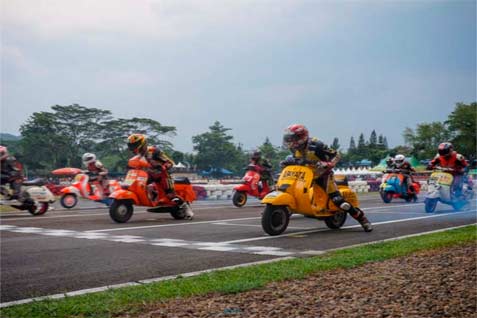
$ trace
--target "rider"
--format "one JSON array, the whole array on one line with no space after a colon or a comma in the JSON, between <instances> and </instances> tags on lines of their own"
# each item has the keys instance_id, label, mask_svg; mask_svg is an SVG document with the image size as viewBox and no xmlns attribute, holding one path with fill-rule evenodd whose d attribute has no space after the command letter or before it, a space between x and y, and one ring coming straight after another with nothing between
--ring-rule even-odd
<instances>
[{"instance_id":1,"label":"rider","mask_svg":"<svg viewBox=\"0 0 477 318\"><path fill-rule=\"evenodd\" d=\"M152 168L149 169L150 181L154 182L163 188L168 198L172 201L178 203L182 203L180 198L176 195L174 187L174 182L169 172L174 164L173 160L171 159L162 151L156 146L148 146L147 151L146 158Z\"/></svg>"},{"instance_id":2,"label":"rider","mask_svg":"<svg viewBox=\"0 0 477 318\"><path fill-rule=\"evenodd\" d=\"M332 169L340 159L339 153L335 150L330 148L321 141L316 138L310 138L307 128L303 125L299 124L293 124L286 128L283 138L283 143L292 153L293 159L305 159L315 165L318 170L325 170L317 176L315 171L315 181L319 186L323 188L329 197L337 207L350 214L354 219L358 221L366 232L372 231L372 226L370 222L366 217L361 209L354 207L342 197L335 182Z\"/></svg>"},{"instance_id":3,"label":"rider","mask_svg":"<svg viewBox=\"0 0 477 318\"><path fill-rule=\"evenodd\" d=\"M460 196L462 191L463 177L465 173L465 169L468 164L466 161L464 156L460 154L455 151L453 145L449 142L442 142L438 147L438 154L434 158L428 165L428 169L432 170L437 166L444 168L448 168L450 173L453 175L454 179L452 188L456 196Z\"/></svg>"},{"instance_id":4,"label":"rider","mask_svg":"<svg viewBox=\"0 0 477 318\"><path fill-rule=\"evenodd\" d=\"M170 168L174 165L174 162L157 147L153 146L148 147L146 135L140 134L133 134L128 137L128 148L139 157L140 161L144 161L144 166L147 166L147 171L149 176L148 180L148 184L154 183L159 187L163 189L170 200L178 205L186 204L175 192L173 179L171 177L169 173ZM192 219L194 214L188 205L186 207L186 219ZM154 197L154 192L150 194Z\"/></svg>"},{"instance_id":5,"label":"rider","mask_svg":"<svg viewBox=\"0 0 477 318\"><path fill-rule=\"evenodd\" d=\"M386 168L389 169L393 169L394 167L394 159L393 157L389 157L386 161Z\"/></svg>"},{"instance_id":6,"label":"rider","mask_svg":"<svg viewBox=\"0 0 477 318\"><path fill-rule=\"evenodd\" d=\"M102 187L104 194L109 193L109 182L107 178L108 170L97 158L95 154L91 153L84 153L82 157L82 161L91 175L90 181L97 180ZM92 186L90 188L90 195L94 194Z\"/></svg>"},{"instance_id":7,"label":"rider","mask_svg":"<svg viewBox=\"0 0 477 318\"><path fill-rule=\"evenodd\" d=\"M261 176L261 179L262 183L265 183L271 187L274 183L272 173L271 175L272 165L266 158L262 158L261 153L260 151L254 151L251 156L250 159L250 164L252 164L259 167L258 168Z\"/></svg>"},{"instance_id":8,"label":"rider","mask_svg":"<svg viewBox=\"0 0 477 318\"><path fill-rule=\"evenodd\" d=\"M20 201L23 199L20 194L21 194L21 187L23 180L22 166L20 162L13 156L9 154L7 147L0 145L0 151L1 173L1 179L0 184L9 184L11 189L13 190L11 197L12 201L16 199Z\"/></svg>"},{"instance_id":9,"label":"rider","mask_svg":"<svg viewBox=\"0 0 477 318\"><path fill-rule=\"evenodd\" d=\"M394 167L399 170L400 170L400 172L403 176L403 182L406 186L407 188L407 192L412 193L410 194L415 194L415 190L413 186L412 185L413 179L412 181L411 173L416 171L412 166L406 159L404 155L400 154L399 154L394 157Z\"/></svg>"}]
</instances>

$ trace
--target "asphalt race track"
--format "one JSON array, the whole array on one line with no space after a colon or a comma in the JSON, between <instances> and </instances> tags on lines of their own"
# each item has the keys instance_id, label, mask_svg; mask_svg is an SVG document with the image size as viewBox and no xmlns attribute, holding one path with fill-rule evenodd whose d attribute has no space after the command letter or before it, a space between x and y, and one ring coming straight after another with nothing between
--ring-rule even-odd
<instances>
[{"instance_id":1,"label":"asphalt race track","mask_svg":"<svg viewBox=\"0 0 477 318\"><path fill-rule=\"evenodd\" d=\"M63 210L55 202L55 209L47 212L44 216L36 217L21 211L1 213L1 304L34 297L51 295L118 284L139 282L169 276L249 263L273 260L289 257L307 257L331 249L476 223L476 205L474 199L469 210L455 213L450 206L439 204L435 213L425 213L423 202L407 203L402 200L396 200L389 204L382 203L377 194L367 194L360 197L361 206L374 225L374 231L366 234L350 216L342 230L331 230L321 221L297 215L293 216L286 232L280 236L270 237L262 231L260 217L263 207L255 200L250 200L245 208L235 208L230 201L200 201L193 204L195 218L191 221L174 220L169 214L158 214L147 212L142 208L136 208L133 216L127 224L116 224L110 218L106 207L92 202L80 201L77 209Z\"/></svg>"}]
</instances>

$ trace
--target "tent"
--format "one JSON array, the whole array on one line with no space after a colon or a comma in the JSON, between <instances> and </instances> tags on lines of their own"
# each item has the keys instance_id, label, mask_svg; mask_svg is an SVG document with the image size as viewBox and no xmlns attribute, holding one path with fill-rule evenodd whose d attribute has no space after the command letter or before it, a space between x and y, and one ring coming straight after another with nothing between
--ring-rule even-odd
<instances>
[{"instance_id":1,"label":"tent","mask_svg":"<svg viewBox=\"0 0 477 318\"><path fill-rule=\"evenodd\" d=\"M179 162L179 163L173 166L175 168L187 168L183 163Z\"/></svg>"}]
</instances>

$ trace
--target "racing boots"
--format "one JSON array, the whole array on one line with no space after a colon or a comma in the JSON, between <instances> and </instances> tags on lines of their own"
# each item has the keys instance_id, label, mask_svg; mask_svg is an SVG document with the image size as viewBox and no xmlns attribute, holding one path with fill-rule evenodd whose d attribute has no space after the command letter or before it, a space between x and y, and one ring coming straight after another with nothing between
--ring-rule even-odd
<instances>
[{"instance_id":1,"label":"racing boots","mask_svg":"<svg viewBox=\"0 0 477 318\"><path fill-rule=\"evenodd\" d=\"M353 208L359 213L350 215L357 220L361 225L363 228L365 232L371 232L373 229L371 222L369 221L362 210L358 208Z\"/></svg>"}]
</instances>

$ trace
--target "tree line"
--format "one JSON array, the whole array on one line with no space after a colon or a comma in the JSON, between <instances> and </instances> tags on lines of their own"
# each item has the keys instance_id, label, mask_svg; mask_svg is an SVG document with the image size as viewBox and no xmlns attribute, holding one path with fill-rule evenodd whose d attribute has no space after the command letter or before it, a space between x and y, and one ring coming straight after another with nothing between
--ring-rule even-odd
<instances>
[{"instance_id":1,"label":"tree line","mask_svg":"<svg viewBox=\"0 0 477 318\"><path fill-rule=\"evenodd\" d=\"M229 128L224 127L219 121L215 121L206 132L192 137L194 153L184 153L176 150L168 139L177 134L176 127L167 126L148 118L114 118L111 111L74 104L66 106L56 105L51 107L51 111L34 112L20 128L21 140L2 140L2 144L7 145L13 154L20 158L31 174L44 175L57 168L69 166L76 167L81 166L81 155L85 152L94 152L111 172L121 174L125 172L128 158L132 155L128 153L126 141L128 136L133 133L144 133L148 138L149 144L159 146L177 162L184 162L195 169L209 171L216 176L221 176L220 167L229 170L240 176L249 159L249 151L244 150L240 143L235 143ZM386 137L373 130L367 141L362 132L356 141L352 136L345 152L336 137L329 146L342 153L341 166L355 165L359 160L368 159L374 165L387 155L394 155L398 153L423 159L430 159L435 155L437 147L443 141L452 141L458 151L469 158L475 158L476 150L476 133L477 103L466 104L457 102L455 109L444 122L419 123L415 129L406 127L403 132L405 144L389 149ZM270 159L274 167L278 169L279 163L290 153L279 146L274 146L267 136L262 144L256 147L264 157Z\"/></svg>"}]
</instances>

